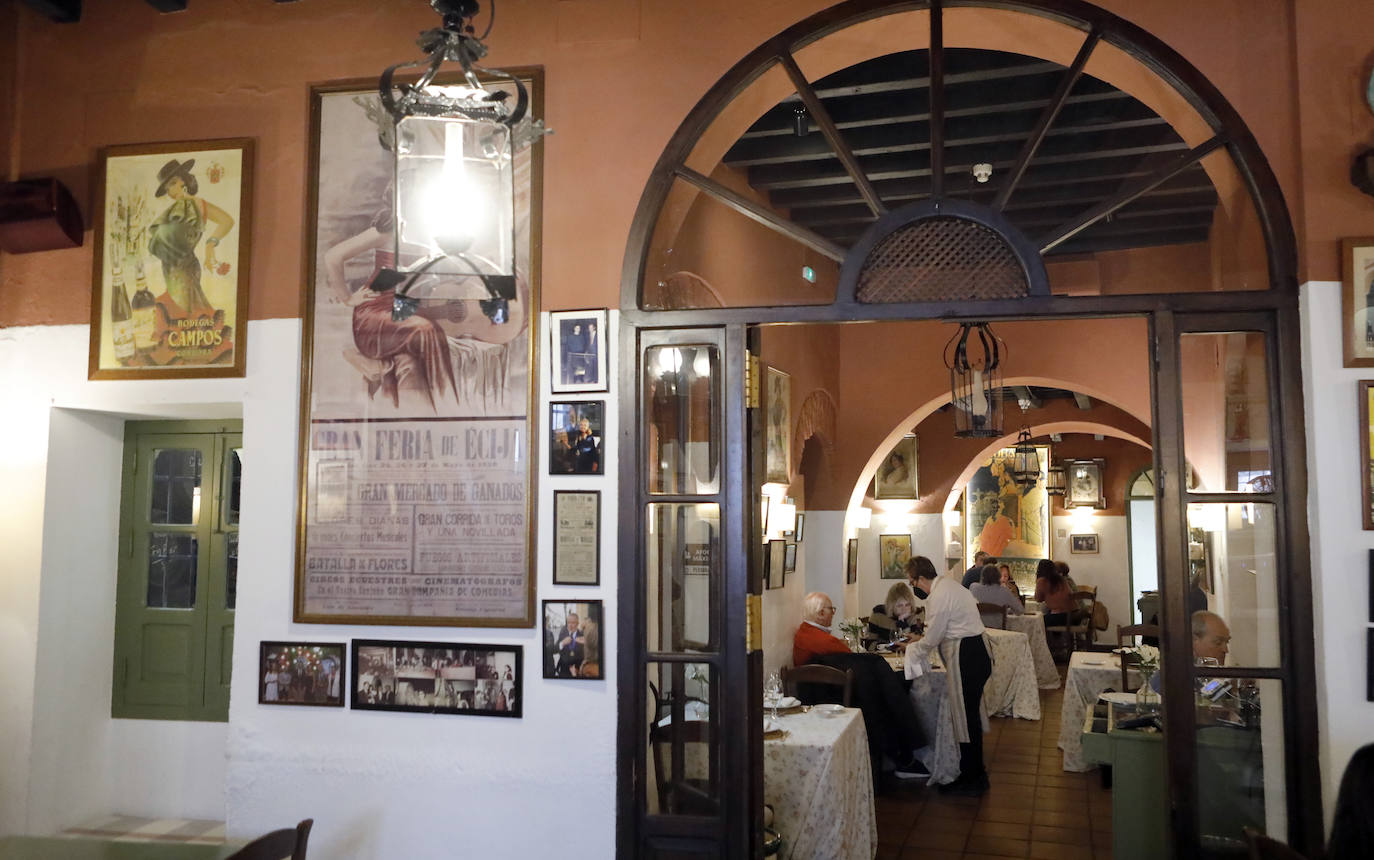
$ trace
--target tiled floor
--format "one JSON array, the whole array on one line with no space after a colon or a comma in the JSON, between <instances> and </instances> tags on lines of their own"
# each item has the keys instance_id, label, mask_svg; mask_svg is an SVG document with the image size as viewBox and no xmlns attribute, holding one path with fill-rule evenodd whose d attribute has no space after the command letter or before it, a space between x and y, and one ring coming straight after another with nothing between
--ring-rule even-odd
<instances>
[{"instance_id":1,"label":"tiled floor","mask_svg":"<svg viewBox=\"0 0 1374 860\"><path fill-rule=\"evenodd\" d=\"M1009 857L1054 860L1112 860L1111 791L1102 789L1098 773L1075 774L1063 772L1061 752L1056 748L1063 688L1042 692L1042 718L1039 722L1010 719L993 719L991 732L984 738L991 788L982 798L943 797L936 789L902 786L876 799L879 837L877 860L1002 860Z\"/></svg>"},{"instance_id":2,"label":"tiled floor","mask_svg":"<svg viewBox=\"0 0 1374 860\"><path fill-rule=\"evenodd\" d=\"M96 837L118 841L145 842L149 841L200 844L221 844L225 842L225 824L221 821L177 819L151 819L128 816L107 816L64 831L60 835L76 837Z\"/></svg>"}]
</instances>

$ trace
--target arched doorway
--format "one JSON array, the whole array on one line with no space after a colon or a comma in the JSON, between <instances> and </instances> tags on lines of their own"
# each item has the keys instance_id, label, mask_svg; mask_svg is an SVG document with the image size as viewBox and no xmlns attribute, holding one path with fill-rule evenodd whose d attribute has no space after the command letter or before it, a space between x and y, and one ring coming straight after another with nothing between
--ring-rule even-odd
<instances>
[{"instance_id":1,"label":"arched doorway","mask_svg":"<svg viewBox=\"0 0 1374 860\"><path fill-rule=\"evenodd\" d=\"M623 399L636 409L622 436L620 676L620 856L745 857L756 851L763 778L756 765L762 744L756 701L762 682L757 630L763 561L755 490L765 482L756 324L876 320L1002 320L1136 316L1148 320L1153 371L1148 382L1154 425L1167 691L1165 711L1171 838L1180 857L1202 853L1207 826L1197 815L1202 739L1190 689L1205 676L1193 667L1187 592L1190 514L1251 549L1259 584L1247 603L1253 646L1245 665L1208 668L1205 674L1261 687L1278 732L1266 780L1268 825L1306 850L1321 840L1318 776L1298 753L1316 740L1310 625L1301 398L1297 383L1295 250L1291 227L1274 177L1240 118L1198 72L1151 35L1095 7L1071 1L991 3L862 1L842 4L789 28L739 62L693 110L656 165L634 221L622 282ZM1177 283L1137 282L1084 291L1065 283L1067 256L1124 250L1139 242L1190 243L1159 225L1193 204L1208 208L1206 245L1220 275L1203 286L1172 292ZM863 88L867 63L909 49L923 56L925 137L914 145L845 133L855 119L828 109L825 81L849 72ZM1057 81L1028 108L1032 119L994 159L997 183L989 190L961 181L956 156L985 136L958 124L979 106L951 99L966 80L1017 79L1041 72L978 51L1016 52L1029 43ZM893 282L938 268L931 290L864 289L861 276L884 237L951 215L966 238L993 235L1012 251L976 254L974 263L1025 276L983 293L960 288L966 257L931 265L918 235L883 263ZM1090 132L1058 151L1056 120L1111 90L1135 99L1111 131L1167 126L1169 132L1138 146L1106 144ZM1029 189L1072 180L1054 165L1133 157L1145 159L1104 173L1111 188L1035 206L1039 219L1014 214ZM770 117L779 112L828 154L826 168L738 174L722 158L785 165L808 159L795 149L749 153L748 143L780 135ZM711 308L654 302L663 274L693 270L716 288ZM1247 417L1238 424L1190 408L1202 396L1217 397ZM689 559L706 574L698 605L677 584ZM807 289L746 261L767 258L801 270ZM1273 477L1262 491L1237 500L1239 474L1261 471ZM842 210L808 189L843 187L855 204ZM669 620L697 617L704 635L681 637ZM1213 465L1196 488L1186 482L1188 461ZM1058 275L1034 271L1039 260L1059 268Z\"/></svg>"}]
</instances>

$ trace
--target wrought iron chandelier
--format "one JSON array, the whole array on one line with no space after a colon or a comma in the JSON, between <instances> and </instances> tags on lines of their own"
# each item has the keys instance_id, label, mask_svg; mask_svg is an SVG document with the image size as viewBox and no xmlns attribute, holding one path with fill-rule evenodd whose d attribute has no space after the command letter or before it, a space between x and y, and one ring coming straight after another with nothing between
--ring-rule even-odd
<instances>
[{"instance_id":1,"label":"wrought iron chandelier","mask_svg":"<svg viewBox=\"0 0 1374 860\"><path fill-rule=\"evenodd\" d=\"M1049 467L1047 471L1046 491L1049 496L1064 496L1066 491L1066 475L1064 466L1059 462L1054 462Z\"/></svg>"},{"instance_id":2,"label":"wrought iron chandelier","mask_svg":"<svg viewBox=\"0 0 1374 860\"><path fill-rule=\"evenodd\" d=\"M955 436L963 438L995 438L1003 434L1003 408L1000 383L1002 378L1001 361L1007 347L992 331L988 323L962 323L944 349L944 363L950 371L951 401L954 414Z\"/></svg>"},{"instance_id":3,"label":"wrought iron chandelier","mask_svg":"<svg viewBox=\"0 0 1374 860\"><path fill-rule=\"evenodd\" d=\"M1037 451L1031 440L1031 430L1027 427L1023 427L1019 432L1017 442L1013 450L1013 464L1012 477L1017 485L1024 488L1032 488L1040 478L1040 465Z\"/></svg>"}]
</instances>

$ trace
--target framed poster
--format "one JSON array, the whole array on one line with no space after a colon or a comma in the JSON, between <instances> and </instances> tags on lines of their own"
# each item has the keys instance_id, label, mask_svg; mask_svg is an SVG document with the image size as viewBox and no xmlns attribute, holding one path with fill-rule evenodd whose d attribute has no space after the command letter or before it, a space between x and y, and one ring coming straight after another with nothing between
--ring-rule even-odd
<instances>
[{"instance_id":1,"label":"framed poster","mask_svg":"<svg viewBox=\"0 0 1374 860\"><path fill-rule=\"evenodd\" d=\"M1093 459L1068 459L1063 461L1065 480L1064 508L1089 507L1100 509L1106 508L1104 482L1105 460L1101 458Z\"/></svg>"},{"instance_id":2,"label":"framed poster","mask_svg":"<svg viewBox=\"0 0 1374 860\"><path fill-rule=\"evenodd\" d=\"M555 490L553 496L554 518L553 583L557 585L599 585L600 491L571 491Z\"/></svg>"},{"instance_id":3,"label":"framed poster","mask_svg":"<svg viewBox=\"0 0 1374 860\"><path fill-rule=\"evenodd\" d=\"M550 314L550 357L551 363L550 386L552 393L608 391L607 368L607 353L603 342L607 326L607 311L601 310L555 312Z\"/></svg>"},{"instance_id":4,"label":"framed poster","mask_svg":"<svg viewBox=\"0 0 1374 860\"><path fill-rule=\"evenodd\" d=\"M906 580L906 575L905 569L907 561L911 558L911 534L885 534L879 536L880 560L880 575L882 579L893 579Z\"/></svg>"},{"instance_id":5,"label":"framed poster","mask_svg":"<svg viewBox=\"0 0 1374 860\"><path fill-rule=\"evenodd\" d=\"M522 717L522 647L514 645L376 640L352 640L351 709L494 716L518 718Z\"/></svg>"},{"instance_id":6,"label":"framed poster","mask_svg":"<svg viewBox=\"0 0 1374 860\"><path fill-rule=\"evenodd\" d=\"M601 670L604 651L601 636L603 618L602 601L554 601L545 600L542 605L543 629L543 679L604 680L604 674Z\"/></svg>"},{"instance_id":7,"label":"framed poster","mask_svg":"<svg viewBox=\"0 0 1374 860\"><path fill-rule=\"evenodd\" d=\"M890 450L878 468L874 480L874 499L919 499L917 484L917 437L913 434L907 434Z\"/></svg>"},{"instance_id":8,"label":"framed poster","mask_svg":"<svg viewBox=\"0 0 1374 860\"><path fill-rule=\"evenodd\" d=\"M343 692L345 685L345 643L293 642L262 641L260 645L259 688L259 705L297 705L331 707L344 707Z\"/></svg>"},{"instance_id":9,"label":"framed poster","mask_svg":"<svg viewBox=\"0 0 1374 860\"><path fill-rule=\"evenodd\" d=\"M766 560L765 579L767 589L782 588L785 582L785 569L786 541L779 539L768 541Z\"/></svg>"},{"instance_id":10,"label":"framed poster","mask_svg":"<svg viewBox=\"0 0 1374 860\"><path fill-rule=\"evenodd\" d=\"M1361 490L1362 526L1364 530L1374 530L1374 380L1365 380L1359 382L1359 410L1361 457ZM1373 614L1370 621L1374 621Z\"/></svg>"},{"instance_id":11,"label":"framed poster","mask_svg":"<svg viewBox=\"0 0 1374 860\"><path fill-rule=\"evenodd\" d=\"M1013 481L1014 449L1010 447L1001 449L975 471L965 487L963 517L965 566L971 565L975 554L981 550L1006 563L1017 573L1033 571L1038 561L1049 557L1049 498L1046 488L1049 457L1049 446L1035 445L1041 472L1034 485L1022 486Z\"/></svg>"},{"instance_id":12,"label":"framed poster","mask_svg":"<svg viewBox=\"0 0 1374 860\"><path fill-rule=\"evenodd\" d=\"M1097 554L1099 551L1099 534L1074 534L1070 536L1070 552L1076 554Z\"/></svg>"},{"instance_id":13,"label":"framed poster","mask_svg":"<svg viewBox=\"0 0 1374 860\"><path fill-rule=\"evenodd\" d=\"M857 579L858 555L858 541L855 537L848 540L846 563L846 583L851 584L855 583Z\"/></svg>"},{"instance_id":14,"label":"framed poster","mask_svg":"<svg viewBox=\"0 0 1374 860\"><path fill-rule=\"evenodd\" d=\"M766 482L786 484L790 482L791 427L790 408L790 375L772 367L767 367L764 382L765 387L764 396L766 411L765 438L766 450Z\"/></svg>"},{"instance_id":15,"label":"framed poster","mask_svg":"<svg viewBox=\"0 0 1374 860\"><path fill-rule=\"evenodd\" d=\"M549 471L552 475L569 474L598 475L603 473L603 458L605 434L604 425L604 401L570 401L566 402L551 402L548 435L550 448Z\"/></svg>"},{"instance_id":16,"label":"framed poster","mask_svg":"<svg viewBox=\"0 0 1374 860\"><path fill-rule=\"evenodd\" d=\"M535 626L533 439L531 411L536 395L531 367L539 283L540 143L514 156L516 297L498 304L475 277L431 277L411 289L419 310L399 322L391 318L392 291L371 289L378 271L395 265L390 118L379 108L375 79L312 88L308 188L304 368L300 428L300 488L294 618L297 622L528 627ZM529 89L534 117L543 111L539 73L516 71Z\"/></svg>"},{"instance_id":17,"label":"framed poster","mask_svg":"<svg viewBox=\"0 0 1374 860\"><path fill-rule=\"evenodd\" d=\"M1342 239L1342 325L1345 367L1374 367L1374 237Z\"/></svg>"},{"instance_id":18,"label":"framed poster","mask_svg":"<svg viewBox=\"0 0 1374 860\"><path fill-rule=\"evenodd\" d=\"M254 140L252 138L109 146L98 151L93 220L94 256L88 377L92 380L244 376L245 364L244 342L248 300Z\"/></svg>"}]
</instances>

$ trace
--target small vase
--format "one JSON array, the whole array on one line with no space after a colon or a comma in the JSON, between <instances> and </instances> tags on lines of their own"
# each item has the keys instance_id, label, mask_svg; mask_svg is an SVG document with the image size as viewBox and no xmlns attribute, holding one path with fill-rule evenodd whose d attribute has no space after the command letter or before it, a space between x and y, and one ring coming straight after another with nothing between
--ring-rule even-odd
<instances>
[{"instance_id":1,"label":"small vase","mask_svg":"<svg viewBox=\"0 0 1374 860\"><path fill-rule=\"evenodd\" d=\"M862 647L858 637L851 634L845 634L845 640L848 645L851 652L857 653L862 651Z\"/></svg>"},{"instance_id":2,"label":"small vase","mask_svg":"<svg viewBox=\"0 0 1374 860\"><path fill-rule=\"evenodd\" d=\"M1151 687L1152 675L1146 678L1136 692L1136 708L1139 713L1154 712L1159 710L1161 705L1161 696Z\"/></svg>"}]
</instances>

